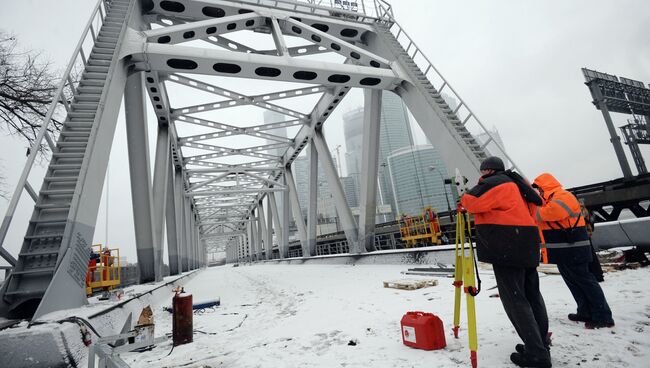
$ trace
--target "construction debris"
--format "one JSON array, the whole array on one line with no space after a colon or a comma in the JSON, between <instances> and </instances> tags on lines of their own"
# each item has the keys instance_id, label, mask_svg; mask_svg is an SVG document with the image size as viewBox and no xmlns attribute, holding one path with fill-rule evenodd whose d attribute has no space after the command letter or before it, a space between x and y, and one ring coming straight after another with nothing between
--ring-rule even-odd
<instances>
[{"instance_id":1,"label":"construction debris","mask_svg":"<svg viewBox=\"0 0 650 368\"><path fill-rule=\"evenodd\" d=\"M438 285L438 281L435 279L422 280L406 279L391 281L383 281L384 288L391 288L407 290L414 290L426 287L434 286Z\"/></svg>"},{"instance_id":2,"label":"construction debris","mask_svg":"<svg viewBox=\"0 0 650 368\"><path fill-rule=\"evenodd\" d=\"M436 267L418 268L413 268L400 272L403 274L410 275L427 276L450 277L454 277L454 270L453 266L440 265L436 265Z\"/></svg>"}]
</instances>

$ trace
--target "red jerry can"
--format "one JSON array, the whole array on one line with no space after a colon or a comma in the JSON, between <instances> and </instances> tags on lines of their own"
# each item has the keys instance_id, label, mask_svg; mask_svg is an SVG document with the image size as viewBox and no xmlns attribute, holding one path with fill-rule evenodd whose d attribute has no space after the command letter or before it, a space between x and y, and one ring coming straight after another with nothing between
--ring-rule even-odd
<instances>
[{"instance_id":1,"label":"red jerry can","mask_svg":"<svg viewBox=\"0 0 650 368\"><path fill-rule=\"evenodd\" d=\"M193 314L192 295L183 292L176 294L173 298L172 306L173 308L173 345L176 346L192 342L193 340Z\"/></svg>"},{"instance_id":2,"label":"red jerry can","mask_svg":"<svg viewBox=\"0 0 650 368\"><path fill-rule=\"evenodd\" d=\"M443 324L442 320L434 314L417 311L412 311L405 314L401 320L401 325L403 342L406 346L426 350L436 350L446 347L446 343Z\"/></svg>"}]
</instances>

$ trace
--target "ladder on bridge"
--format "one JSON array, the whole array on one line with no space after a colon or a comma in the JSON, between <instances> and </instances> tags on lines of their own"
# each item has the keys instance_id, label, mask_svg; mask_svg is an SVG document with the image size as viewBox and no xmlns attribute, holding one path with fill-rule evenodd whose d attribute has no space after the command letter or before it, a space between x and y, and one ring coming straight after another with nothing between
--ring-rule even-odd
<instances>
[{"instance_id":1,"label":"ladder on bridge","mask_svg":"<svg viewBox=\"0 0 650 368\"><path fill-rule=\"evenodd\" d=\"M97 125L103 112L102 97L106 92L112 65L116 56L117 45L124 32L130 9L131 0L115 0L107 4L106 13L98 33L94 35L94 26L91 32L95 42L76 87L74 82L69 84L73 93L72 102L67 102L65 96L60 95L61 100L66 106L67 114L55 146L52 150L51 159L35 204L33 213L17 261L13 270L0 291L0 310L2 314L11 317L31 317L35 312L56 273L61 265L61 260L69 250L67 246L61 247L65 236L70 244L78 239L72 239L71 229L73 225L71 213L81 196L81 188L80 179L87 175L85 157L92 154L93 130L97 130ZM81 264L75 264L75 268L88 268L81 258ZM71 82L72 76L68 75L63 78ZM96 8L97 13L102 8Z\"/></svg>"}]
</instances>

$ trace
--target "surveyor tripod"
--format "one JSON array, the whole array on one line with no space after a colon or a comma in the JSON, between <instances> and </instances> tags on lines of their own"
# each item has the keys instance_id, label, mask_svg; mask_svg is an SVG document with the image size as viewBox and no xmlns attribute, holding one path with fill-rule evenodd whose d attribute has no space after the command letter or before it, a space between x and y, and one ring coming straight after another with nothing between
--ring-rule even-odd
<instances>
[{"instance_id":1,"label":"surveyor tripod","mask_svg":"<svg viewBox=\"0 0 650 368\"><path fill-rule=\"evenodd\" d=\"M459 205L456 216L455 264L455 280L453 284L455 288L454 323L453 331L455 338L458 338L460 319L461 295L461 286L466 296L470 355L472 367L477 368L477 336L475 302L474 298L480 291L480 280L476 261L474 255L474 247L472 241L470 218L466 210Z\"/></svg>"}]
</instances>

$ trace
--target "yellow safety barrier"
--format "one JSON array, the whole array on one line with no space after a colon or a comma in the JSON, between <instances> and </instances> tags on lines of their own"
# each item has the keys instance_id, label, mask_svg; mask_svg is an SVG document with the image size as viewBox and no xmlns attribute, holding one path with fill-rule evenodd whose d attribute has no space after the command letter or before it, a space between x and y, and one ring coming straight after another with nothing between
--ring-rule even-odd
<instances>
[{"instance_id":1,"label":"yellow safety barrier","mask_svg":"<svg viewBox=\"0 0 650 368\"><path fill-rule=\"evenodd\" d=\"M109 291L121 284L119 248L102 248L102 244L95 244L91 246L92 255L86 277L86 292L89 297L96 291Z\"/></svg>"}]
</instances>

